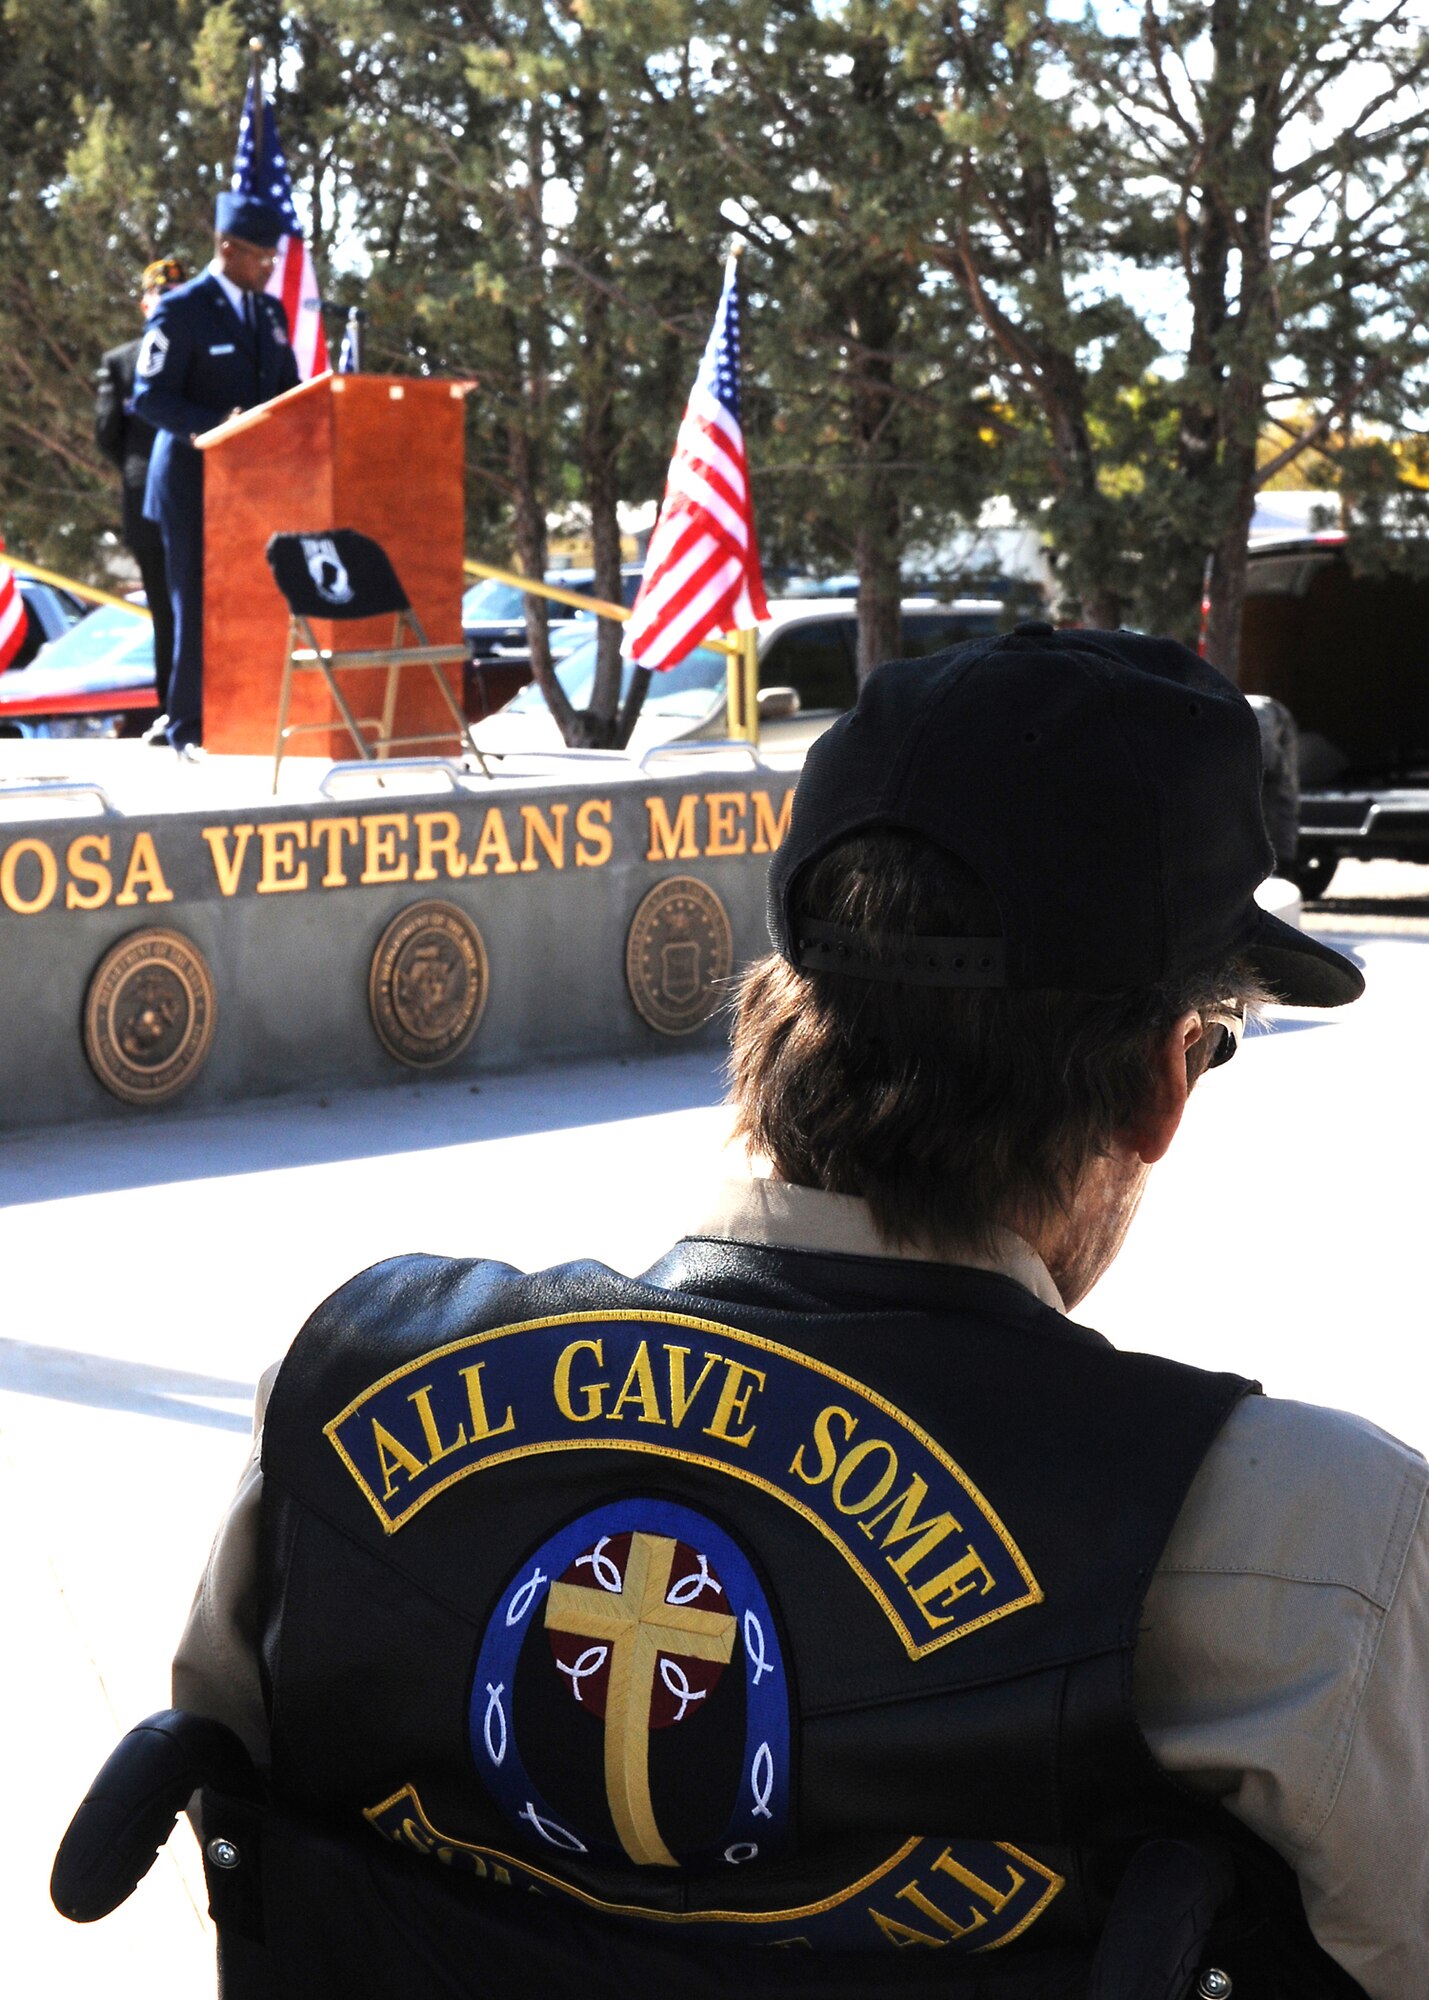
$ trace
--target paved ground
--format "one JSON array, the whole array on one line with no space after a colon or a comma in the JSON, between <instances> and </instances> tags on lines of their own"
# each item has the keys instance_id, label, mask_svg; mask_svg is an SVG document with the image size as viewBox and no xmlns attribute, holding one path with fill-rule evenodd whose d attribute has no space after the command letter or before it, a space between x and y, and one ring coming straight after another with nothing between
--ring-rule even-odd
<instances>
[{"instance_id":1,"label":"paved ground","mask_svg":"<svg viewBox=\"0 0 1429 2000\"><path fill-rule=\"evenodd\" d=\"M166 1664L213 1526L245 1454L250 1386L314 1303L355 1268L391 1251L493 1252L529 1264L597 1249L615 1266L638 1270L696 1214L726 1128L710 1059L677 1055L654 1063L572 1069L525 1078L260 1107L113 1129L52 1132L0 1143L0 1247L9 1306L0 1343L0 1575L5 1613L6 1742L0 1758L0 1877L6 1884L0 1990L62 2000L191 2000L213 1989L195 1849L185 1831L120 1915L86 1932L54 1918L44 1894L49 1862L70 1810L121 1729L166 1700ZM1367 966L1370 996L1344 1017L1287 1017L1199 1090L1177 1147L1157 1174L1125 1256L1081 1313L1121 1343L1261 1375L1273 1391L1354 1406L1415 1444L1429 1443L1429 1365L1419 1269L1429 1085L1422 1045L1429 1008L1429 870L1342 869L1333 906L1310 922L1342 933Z\"/></svg>"}]
</instances>

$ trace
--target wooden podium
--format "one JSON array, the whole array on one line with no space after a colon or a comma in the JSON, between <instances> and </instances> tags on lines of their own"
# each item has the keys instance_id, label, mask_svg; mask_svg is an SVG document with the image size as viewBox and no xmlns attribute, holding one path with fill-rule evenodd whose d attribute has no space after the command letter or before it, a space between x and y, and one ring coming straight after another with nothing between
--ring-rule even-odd
<instances>
[{"instance_id":1,"label":"wooden podium","mask_svg":"<svg viewBox=\"0 0 1429 2000\"><path fill-rule=\"evenodd\" d=\"M383 545L431 642L460 644L464 541L464 400L471 383L328 373L231 420L197 440L205 455L204 744L213 753L272 755L289 614L263 554L272 533L354 528ZM320 674L296 677L289 721L337 726L296 739L295 752L338 760L357 755ZM433 753L455 748L458 738L428 668L402 673L395 734L430 737ZM385 618L346 623L314 622L320 646L373 647L391 644L391 620ZM365 671L337 675L344 695L358 718L379 715L384 676ZM447 670L459 706L460 669Z\"/></svg>"}]
</instances>

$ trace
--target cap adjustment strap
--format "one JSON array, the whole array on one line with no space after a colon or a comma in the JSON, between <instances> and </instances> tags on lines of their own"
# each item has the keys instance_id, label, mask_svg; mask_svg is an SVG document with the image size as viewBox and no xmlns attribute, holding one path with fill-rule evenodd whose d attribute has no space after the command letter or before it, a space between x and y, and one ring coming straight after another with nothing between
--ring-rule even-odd
<instances>
[{"instance_id":1,"label":"cap adjustment strap","mask_svg":"<svg viewBox=\"0 0 1429 2000\"><path fill-rule=\"evenodd\" d=\"M800 969L839 973L868 980L934 987L992 988L1007 985L1004 940L1000 937L936 937L863 932L819 921L805 920L797 925L796 954Z\"/></svg>"}]
</instances>

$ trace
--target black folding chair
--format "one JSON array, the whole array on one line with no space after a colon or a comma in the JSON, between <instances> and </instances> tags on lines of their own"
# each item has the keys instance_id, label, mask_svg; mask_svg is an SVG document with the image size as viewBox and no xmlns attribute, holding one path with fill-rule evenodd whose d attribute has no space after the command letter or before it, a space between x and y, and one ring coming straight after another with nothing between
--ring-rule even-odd
<instances>
[{"instance_id":1,"label":"black folding chair","mask_svg":"<svg viewBox=\"0 0 1429 2000\"><path fill-rule=\"evenodd\" d=\"M385 759L393 749L445 741L445 732L400 738L393 734L400 677L404 668L428 668L453 719L456 733L487 776L491 774L442 669L466 661L466 644L431 644L381 544L351 529L274 534L267 543L266 556L290 614L275 741L273 789L276 794L280 765L290 737L331 729L331 722L291 724L288 720L294 674L320 672L361 760ZM391 646L343 649L319 647L311 620L347 622L388 615L395 619ZM356 717L336 681L337 670L385 669L387 677L381 718Z\"/></svg>"},{"instance_id":2,"label":"black folding chair","mask_svg":"<svg viewBox=\"0 0 1429 2000\"><path fill-rule=\"evenodd\" d=\"M1097 1947L1070 1945L1015 1955L998 1953L952 1965L940 1955L815 1954L684 1946L545 1896L533 1926L528 1895L473 1881L348 1824L292 1814L270 1799L239 1741L219 1723L167 1710L132 1728L103 1766L64 1837L53 1867L50 1895L61 1914L79 1923L107 1916L137 1887L193 1794L200 1791L206 1877L218 1938L218 1988L223 2000L330 2000L401 1991L437 2000L528 2000L537 1995L581 1994L583 2000L732 2000L752 1987L798 2000L1194 2000L1230 2000L1231 1982L1204 1965L1209 1934L1234 1881L1230 1862L1218 1849L1178 1839L1153 1839L1131 1855Z\"/></svg>"}]
</instances>

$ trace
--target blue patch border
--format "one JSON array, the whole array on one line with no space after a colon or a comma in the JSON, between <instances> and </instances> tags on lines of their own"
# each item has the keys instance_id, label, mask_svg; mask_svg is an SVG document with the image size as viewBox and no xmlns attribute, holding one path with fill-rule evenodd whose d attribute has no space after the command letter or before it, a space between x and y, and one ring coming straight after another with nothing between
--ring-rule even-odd
<instances>
[{"instance_id":1,"label":"blue patch border","mask_svg":"<svg viewBox=\"0 0 1429 2000\"><path fill-rule=\"evenodd\" d=\"M745 1671L746 1725L740 1789L722 1838L713 1848L681 1858L681 1869L727 1868L770 1859L787 1845L791 1782L791 1690L774 1614L750 1561L729 1534L704 1515L667 1500L635 1495L590 1511L546 1539L508 1583L488 1623L475 1666L468 1708L468 1739L475 1765L488 1791L513 1824L525 1823L552 1853L627 1869L633 1864L617 1845L586 1841L562 1825L528 1774L501 1698L514 1686L517 1663L533 1620L548 1595L550 1583L601 1537L640 1531L661 1535L706 1551L715 1566L739 1628L739 1656Z\"/></svg>"}]
</instances>

